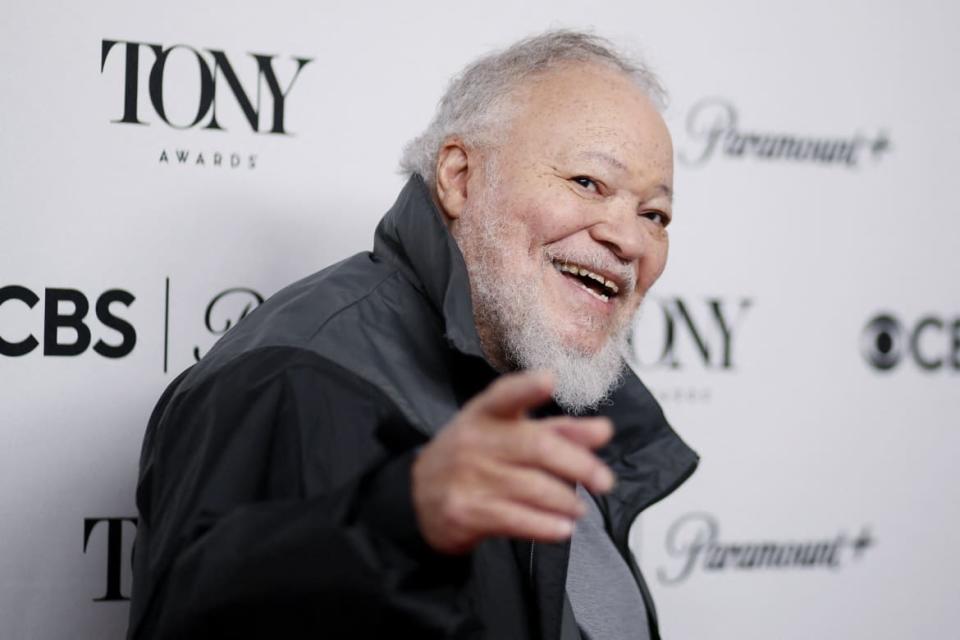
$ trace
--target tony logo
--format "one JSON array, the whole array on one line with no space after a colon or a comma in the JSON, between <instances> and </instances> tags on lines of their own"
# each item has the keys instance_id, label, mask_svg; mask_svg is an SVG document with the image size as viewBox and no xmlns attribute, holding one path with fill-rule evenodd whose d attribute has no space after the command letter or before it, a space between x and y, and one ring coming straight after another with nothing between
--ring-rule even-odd
<instances>
[{"instance_id":1,"label":"tony logo","mask_svg":"<svg viewBox=\"0 0 960 640\"><path fill-rule=\"evenodd\" d=\"M232 97L253 132L289 135L285 127L286 102L302 70L312 59L295 57L283 63L285 81L281 81L274 67L275 55L250 53L246 63L247 70L243 82L225 52L214 49L199 50L181 43L166 47L160 44L103 39L101 53L101 74L105 70L112 51L123 51L124 82L122 117L111 122L130 124L149 124L139 105L141 79L140 70L140 55L144 50L153 58L147 79L147 91L152 109L158 118L168 125L177 129L201 128L219 130L225 129L218 116L218 99L222 101L226 88L228 98ZM180 85L189 85L193 81L186 76L194 63L199 83L199 92L174 92L176 107L166 101L165 89L170 82ZM196 94L196 106L183 104L186 97L191 100Z\"/></svg>"}]
</instances>

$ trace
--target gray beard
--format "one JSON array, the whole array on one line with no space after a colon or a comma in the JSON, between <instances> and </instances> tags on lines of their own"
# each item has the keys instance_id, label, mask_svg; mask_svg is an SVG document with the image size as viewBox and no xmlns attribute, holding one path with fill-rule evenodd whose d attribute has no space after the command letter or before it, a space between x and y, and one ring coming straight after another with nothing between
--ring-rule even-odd
<instances>
[{"instance_id":1,"label":"gray beard","mask_svg":"<svg viewBox=\"0 0 960 640\"><path fill-rule=\"evenodd\" d=\"M477 205L466 207L457 223L455 235L465 260L469 276L475 320L480 334L495 342L510 367L518 369L540 369L552 371L555 382L553 398L568 413L582 414L596 409L620 383L626 370L623 355L626 351L631 323L627 322L617 328L596 352L588 353L565 345L541 305L539 292L531 292L531 278L504 266L511 263L506 255L502 239L511 237L511 224L494 208L488 206L485 197ZM485 193L496 192L488 184ZM489 355L490 345L483 344Z\"/></svg>"}]
</instances>

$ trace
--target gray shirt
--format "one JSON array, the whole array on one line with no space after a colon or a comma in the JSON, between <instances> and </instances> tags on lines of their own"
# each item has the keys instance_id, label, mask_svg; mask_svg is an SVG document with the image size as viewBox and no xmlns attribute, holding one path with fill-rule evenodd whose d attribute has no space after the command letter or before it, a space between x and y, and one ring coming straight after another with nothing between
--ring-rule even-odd
<instances>
[{"instance_id":1,"label":"gray shirt","mask_svg":"<svg viewBox=\"0 0 960 640\"><path fill-rule=\"evenodd\" d=\"M576 490L588 507L587 513L578 521L572 538L566 585L566 590L576 622L589 640L649 640L648 622L644 603L638 586L629 567L606 532L602 515L595 500L579 485Z\"/></svg>"}]
</instances>

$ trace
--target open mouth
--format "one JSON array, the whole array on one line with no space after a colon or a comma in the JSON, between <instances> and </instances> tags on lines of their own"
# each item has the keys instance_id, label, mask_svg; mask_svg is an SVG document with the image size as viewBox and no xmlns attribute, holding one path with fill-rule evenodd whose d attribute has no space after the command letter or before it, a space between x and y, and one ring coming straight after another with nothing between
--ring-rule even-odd
<instances>
[{"instance_id":1,"label":"open mouth","mask_svg":"<svg viewBox=\"0 0 960 640\"><path fill-rule=\"evenodd\" d=\"M576 264L568 262L554 261L553 265L563 275L574 280L584 289L604 302L608 302L612 298L618 297L619 287L616 283L602 275Z\"/></svg>"}]
</instances>

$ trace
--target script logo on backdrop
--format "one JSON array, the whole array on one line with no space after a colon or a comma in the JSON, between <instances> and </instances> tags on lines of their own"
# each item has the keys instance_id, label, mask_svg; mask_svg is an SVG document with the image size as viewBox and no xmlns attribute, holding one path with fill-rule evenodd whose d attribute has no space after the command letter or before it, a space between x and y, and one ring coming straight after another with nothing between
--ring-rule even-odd
<instances>
[{"instance_id":1,"label":"script logo on backdrop","mask_svg":"<svg viewBox=\"0 0 960 640\"><path fill-rule=\"evenodd\" d=\"M734 371L737 366L736 354L744 318L754 302L750 297L708 297L702 298L658 297L649 300L635 322L630 344L631 365L638 369L649 371L668 371L724 373ZM650 376L651 389L662 401L707 402L711 396L710 387L685 385L671 386L659 384L660 380Z\"/></svg>"},{"instance_id":2,"label":"script logo on backdrop","mask_svg":"<svg viewBox=\"0 0 960 640\"><path fill-rule=\"evenodd\" d=\"M110 121L122 125L146 125L159 122L175 130L195 129L224 131L245 126L253 133L284 136L291 135L286 123L288 100L303 67L313 60L303 57L292 57L276 65L284 71L278 75L274 62L278 55L249 53L238 62L236 53L232 60L223 50L208 48L199 49L185 44L164 45L154 43L103 39L101 45L101 74L106 70L108 61L122 57L122 63L112 63L118 70L122 67L123 86L120 117ZM257 154L226 150L218 147L194 148L174 144L157 152L157 163L168 166L257 168ZM146 80L149 109L141 103L141 52L153 57ZM114 51L122 51L121 55L110 55ZM199 87L191 91L188 86Z\"/></svg>"},{"instance_id":3,"label":"script logo on backdrop","mask_svg":"<svg viewBox=\"0 0 960 640\"><path fill-rule=\"evenodd\" d=\"M218 338L224 335L264 301L263 296L253 289L242 287L237 287L224 290L216 295L207 306L204 316L204 325L210 333ZM199 346L195 346L193 350L194 360L199 361L202 357Z\"/></svg>"},{"instance_id":4,"label":"script logo on backdrop","mask_svg":"<svg viewBox=\"0 0 960 640\"><path fill-rule=\"evenodd\" d=\"M222 290L213 296L207 304L203 316L203 324L207 332L213 336L207 348L233 328L264 301L264 297L256 290L246 287L233 287ZM165 290L163 308L164 324L163 347L163 372L167 373L169 369L170 339L169 320L171 313L171 280L168 276L165 280ZM200 345L195 345L192 350L193 362L199 361L203 356ZM180 351L176 348L175 353Z\"/></svg>"},{"instance_id":5,"label":"script logo on backdrop","mask_svg":"<svg viewBox=\"0 0 960 640\"><path fill-rule=\"evenodd\" d=\"M737 110L729 101L719 98L706 98L693 105L686 118L687 141L680 150L678 157L681 162L692 167L702 166L717 156L736 159L748 157L763 161L803 162L826 166L858 167L867 154L876 162L890 147L890 139L883 130L870 137L857 133L846 136L823 136L752 130L746 130L741 127Z\"/></svg>"},{"instance_id":6,"label":"script logo on backdrop","mask_svg":"<svg viewBox=\"0 0 960 640\"><path fill-rule=\"evenodd\" d=\"M110 289L96 297L94 305L97 325L88 319L92 299L77 289L48 287L43 290L43 304L42 315L33 311L40 300L40 295L25 286L17 285L0 286L0 320L5 316L12 319L0 324L0 356L15 357L24 356L40 348L44 356L80 356L92 346L94 352L106 358L121 358L131 353L137 343L137 334L133 325L118 315L116 306L130 307L136 296L123 289ZM98 332L98 339L93 343L92 325ZM116 334L104 333L99 325ZM11 325L20 325L23 329L10 329ZM37 326L37 331L30 331L30 325ZM38 333L42 336L42 342L36 337Z\"/></svg>"},{"instance_id":7,"label":"script logo on backdrop","mask_svg":"<svg viewBox=\"0 0 960 640\"><path fill-rule=\"evenodd\" d=\"M716 517L707 513L690 513L681 517L668 528L665 542L667 554L677 561L672 569L661 567L656 571L660 582L667 585L675 585L686 580L698 569L705 572L744 572L766 570L791 570L840 569L853 560L859 560L865 551L875 544L869 529L863 526L859 534L852 538L842 531L822 538L803 541L775 541L767 539L761 541L735 542L721 541L719 524Z\"/></svg>"},{"instance_id":8,"label":"script logo on backdrop","mask_svg":"<svg viewBox=\"0 0 960 640\"><path fill-rule=\"evenodd\" d=\"M911 322L905 322L893 313L880 313L869 320L861 333L861 352L867 363L877 371L891 371L905 359L911 361L922 370L933 371L948 369L960 372L960 317L945 318L936 314L925 315Z\"/></svg>"}]
</instances>

